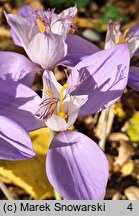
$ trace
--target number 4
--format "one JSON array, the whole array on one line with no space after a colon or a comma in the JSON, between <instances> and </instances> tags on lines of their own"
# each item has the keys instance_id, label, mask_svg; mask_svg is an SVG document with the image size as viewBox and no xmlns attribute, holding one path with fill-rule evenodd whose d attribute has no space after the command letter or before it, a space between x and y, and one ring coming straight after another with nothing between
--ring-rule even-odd
<instances>
[{"instance_id":1,"label":"number 4","mask_svg":"<svg viewBox=\"0 0 139 216\"><path fill-rule=\"evenodd\" d=\"M130 203L127 208L128 210L132 211L133 210L132 203Z\"/></svg>"}]
</instances>

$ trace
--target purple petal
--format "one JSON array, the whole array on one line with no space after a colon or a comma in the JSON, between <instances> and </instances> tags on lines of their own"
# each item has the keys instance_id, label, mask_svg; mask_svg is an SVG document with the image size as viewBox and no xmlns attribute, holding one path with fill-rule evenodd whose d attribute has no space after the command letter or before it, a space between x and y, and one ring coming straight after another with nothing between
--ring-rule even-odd
<instances>
[{"instance_id":1,"label":"purple petal","mask_svg":"<svg viewBox=\"0 0 139 216\"><path fill-rule=\"evenodd\" d=\"M90 55L91 55L99 51L99 48L98 48L92 43L84 39L79 36L75 35L69 35L67 38L66 42L68 46L68 50L67 55L63 60L61 63L61 64L66 66L73 67L87 56Z\"/></svg>"},{"instance_id":2,"label":"purple petal","mask_svg":"<svg viewBox=\"0 0 139 216\"><path fill-rule=\"evenodd\" d=\"M46 171L50 182L55 189L64 199L75 200L99 200L103 199L105 194L105 190L108 178L108 162L105 155L95 142L86 136L80 133L71 131L65 131L67 132L62 132L55 137L52 141L51 145L48 151L46 165Z\"/></svg>"},{"instance_id":3,"label":"purple petal","mask_svg":"<svg viewBox=\"0 0 139 216\"><path fill-rule=\"evenodd\" d=\"M129 68L129 62L130 58L129 55L129 51L126 45L120 45L113 48L98 52L97 53L86 58L78 64L73 69L69 77L68 82L69 88L72 88L69 86L77 86L75 90L72 93L72 95L89 95L87 103L81 107L80 115L86 115L94 113L99 111L109 106L119 99L123 92L127 84Z\"/></svg>"},{"instance_id":4,"label":"purple petal","mask_svg":"<svg viewBox=\"0 0 139 216\"><path fill-rule=\"evenodd\" d=\"M44 126L42 122L35 117L34 115L38 109L41 102L40 98L34 91L27 87L22 84L8 80L0 80L0 114L9 118L16 122L24 128L25 130L30 131Z\"/></svg>"},{"instance_id":5,"label":"purple petal","mask_svg":"<svg viewBox=\"0 0 139 216\"><path fill-rule=\"evenodd\" d=\"M10 52L0 52L0 79L7 80L5 79L10 79L16 81L18 81L30 87L32 86L36 72L40 70L40 67L32 62L24 56L16 53Z\"/></svg>"},{"instance_id":6,"label":"purple petal","mask_svg":"<svg viewBox=\"0 0 139 216\"><path fill-rule=\"evenodd\" d=\"M1 121L0 128L0 159L3 160L23 160L34 157L35 155L30 138L27 132L19 125L15 122L8 118L0 115L0 123Z\"/></svg>"},{"instance_id":7,"label":"purple petal","mask_svg":"<svg viewBox=\"0 0 139 216\"><path fill-rule=\"evenodd\" d=\"M30 43L28 49L27 48L27 53L32 61L42 66L42 68L52 70L59 60L60 61L67 53L67 46L62 36L53 34L46 35L42 33L37 33L39 34L36 34Z\"/></svg>"},{"instance_id":8,"label":"purple petal","mask_svg":"<svg viewBox=\"0 0 139 216\"><path fill-rule=\"evenodd\" d=\"M139 91L139 67L130 67L130 69L128 81L128 86L129 86L137 91Z\"/></svg>"},{"instance_id":9,"label":"purple petal","mask_svg":"<svg viewBox=\"0 0 139 216\"><path fill-rule=\"evenodd\" d=\"M26 19L22 17L17 15L7 14L5 12L5 16L6 18L8 23L14 31L19 39L21 43L25 50L26 52L27 50L27 48L30 42L34 36L35 34L39 32L39 28L38 30L37 26L33 25L34 24L30 22Z\"/></svg>"},{"instance_id":10,"label":"purple petal","mask_svg":"<svg viewBox=\"0 0 139 216\"><path fill-rule=\"evenodd\" d=\"M29 22L33 22L31 23L35 22L35 16L33 15L32 8L27 5L25 5L19 10L18 15L19 16L20 16L27 19L28 21ZM10 32L12 37L12 38L15 44L19 46L23 46L22 45L19 38L18 37L13 29L12 28Z\"/></svg>"}]
</instances>

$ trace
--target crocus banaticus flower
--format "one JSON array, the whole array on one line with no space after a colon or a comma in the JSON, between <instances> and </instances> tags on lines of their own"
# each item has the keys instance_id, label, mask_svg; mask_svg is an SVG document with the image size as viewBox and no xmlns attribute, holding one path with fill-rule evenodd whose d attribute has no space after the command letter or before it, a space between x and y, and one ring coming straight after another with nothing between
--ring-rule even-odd
<instances>
[{"instance_id":1,"label":"crocus banaticus flower","mask_svg":"<svg viewBox=\"0 0 139 216\"><path fill-rule=\"evenodd\" d=\"M28 20L20 16L10 14L6 16L8 22L13 29L20 40L21 43L29 57L32 61L40 65L41 65L42 68L52 70L59 61L66 56L67 52L67 45L65 42L66 37L71 27L72 23L73 16L74 16L77 10L76 5L74 8L70 8L62 12L61 14L57 15L52 11L48 11L46 12L42 10L35 9L33 10L32 8L32 16L35 16L35 21L33 22L28 22Z\"/></svg>"},{"instance_id":2,"label":"crocus banaticus flower","mask_svg":"<svg viewBox=\"0 0 139 216\"><path fill-rule=\"evenodd\" d=\"M6 56L9 56L10 61L5 64L0 60L0 147L0 159L13 160L24 160L33 157L35 154L33 150L31 141L29 136L27 132L34 130L43 126L42 122L35 118L34 114L35 114L38 108L38 103L40 103L40 99L34 91L26 86L32 84L33 76L30 71L34 70L34 65L30 63L30 61L22 55L16 54L16 58L17 59L13 58L15 54L8 52L6 55L6 52L0 52L0 54L6 62ZM24 68L22 63L24 62Z\"/></svg>"},{"instance_id":3,"label":"crocus banaticus flower","mask_svg":"<svg viewBox=\"0 0 139 216\"><path fill-rule=\"evenodd\" d=\"M59 194L66 199L103 199L105 194L105 190L108 178L108 163L104 153L102 151L97 145L96 143L86 136L82 134L77 132L70 131L66 130L73 125L78 115L79 111L82 106L88 99L88 95L76 95L72 96L71 93L77 86L73 86L69 78L66 84L62 86L57 82L53 73L45 71L43 75L43 96L41 104L39 109L36 113L36 116L44 121L45 123L51 130L59 132L53 139L51 143L50 147L48 151L46 163L46 170L49 181Z\"/></svg>"},{"instance_id":4,"label":"crocus banaticus flower","mask_svg":"<svg viewBox=\"0 0 139 216\"><path fill-rule=\"evenodd\" d=\"M71 67L76 65L80 60L82 60L85 55L89 55L94 53L100 50L96 46L92 44L80 37L76 35L70 35L69 32L74 31L75 27L73 23L73 18L77 11L76 6L65 10L61 13L57 15L53 10L44 11L37 9L33 9L26 5L21 8L18 14L18 16L9 14L7 16L6 14L7 20L11 27L11 34L14 41L16 45L23 46L29 57L32 61L40 65L44 69L53 70L55 66L60 64Z\"/></svg>"},{"instance_id":5,"label":"crocus banaticus flower","mask_svg":"<svg viewBox=\"0 0 139 216\"><path fill-rule=\"evenodd\" d=\"M43 75L43 94L42 101L38 110L36 113L37 118L41 119L52 131L56 131L58 134L53 139L49 148L46 161L46 170L49 181L59 194L66 199L104 199L105 192L108 176L108 165L107 160L104 154L96 144L95 142L84 135L80 133L67 130L74 124L74 123L78 115L86 115L93 112L96 112L113 102L122 94L123 90L127 84L129 68L129 51L127 45L120 45L114 48L98 52L84 59L71 70L68 76L66 84L62 86L56 81L54 74L50 70L48 74L46 70Z\"/></svg>"},{"instance_id":6,"label":"crocus banaticus flower","mask_svg":"<svg viewBox=\"0 0 139 216\"><path fill-rule=\"evenodd\" d=\"M110 22L108 26L108 29L106 37L105 45L105 49L111 48L115 46L116 45L123 43L126 43L128 46L130 54L131 57L139 54L139 26L134 27L123 30L121 30L121 23L122 22L118 21L114 23ZM138 91L139 91L139 68L137 67L130 67L130 69L128 81L128 86L129 86Z\"/></svg>"}]
</instances>

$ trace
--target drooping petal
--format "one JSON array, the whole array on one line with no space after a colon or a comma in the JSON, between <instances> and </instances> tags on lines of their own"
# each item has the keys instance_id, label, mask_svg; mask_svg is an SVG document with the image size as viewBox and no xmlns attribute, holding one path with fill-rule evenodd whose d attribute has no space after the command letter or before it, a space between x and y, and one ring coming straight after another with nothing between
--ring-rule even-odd
<instances>
[{"instance_id":1,"label":"drooping petal","mask_svg":"<svg viewBox=\"0 0 139 216\"><path fill-rule=\"evenodd\" d=\"M137 91L139 91L139 68L137 67L132 66L131 68L130 66L129 75L128 82L128 86L129 86Z\"/></svg>"},{"instance_id":2,"label":"drooping petal","mask_svg":"<svg viewBox=\"0 0 139 216\"><path fill-rule=\"evenodd\" d=\"M0 160L23 160L34 157L35 155L30 138L27 132L18 124L5 116L1 116L0 114Z\"/></svg>"},{"instance_id":3,"label":"drooping petal","mask_svg":"<svg viewBox=\"0 0 139 216\"><path fill-rule=\"evenodd\" d=\"M28 49L27 48L27 53L31 60L36 63L42 66L42 68L50 70L52 70L57 63L67 54L67 46L62 36L53 34L47 35L46 35L42 33L37 33L39 34L36 34L30 43Z\"/></svg>"},{"instance_id":4,"label":"drooping petal","mask_svg":"<svg viewBox=\"0 0 139 216\"><path fill-rule=\"evenodd\" d=\"M79 36L75 35L68 35L68 36L66 40L67 46L68 44L68 49L66 57L62 60L61 64L66 66L73 67L87 56L90 55L91 55L99 51L99 48L98 48L92 43L86 40Z\"/></svg>"},{"instance_id":5,"label":"drooping petal","mask_svg":"<svg viewBox=\"0 0 139 216\"><path fill-rule=\"evenodd\" d=\"M1 50L0 55L0 79L7 80L7 79L9 80L18 81L30 87L32 86L36 72L40 70L40 67L32 62L24 56L23 55L11 52L2 52Z\"/></svg>"},{"instance_id":6,"label":"drooping petal","mask_svg":"<svg viewBox=\"0 0 139 216\"><path fill-rule=\"evenodd\" d=\"M80 133L71 131L65 131L67 132L62 132L56 136L53 140L48 151L46 163L46 170L48 178L50 182L55 189L64 199L73 200L102 200L105 194L105 190L108 178L108 163L105 155L95 142L86 136Z\"/></svg>"},{"instance_id":7,"label":"drooping petal","mask_svg":"<svg viewBox=\"0 0 139 216\"><path fill-rule=\"evenodd\" d=\"M109 106L117 100L122 94L127 84L129 68L129 59L130 61L129 53L127 45L120 45L113 48L98 52L97 53L86 58L78 64L73 69L69 77L68 82L68 86L77 86L75 90L72 93L72 95L89 95L88 101L82 106L80 111L80 115L86 115L94 113Z\"/></svg>"},{"instance_id":8,"label":"drooping petal","mask_svg":"<svg viewBox=\"0 0 139 216\"><path fill-rule=\"evenodd\" d=\"M26 131L31 131L44 126L44 124L34 116L34 115L38 109L41 102L41 100L39 96L32 90L24 85L20 83L8 80L0 80L0 114L9 118L16 122L23 127Z\"/></svg>"},{"instance_id":9,"label":"drooping petal","mask_svg":"<svg viewBox=\"0 0 139 216\"><path fill-rule=\"evenodd\" d=\"M32 10L33 10L32 8L27 5L24 5L19 11L17 15L22 17L26 19L27 20L29 21L27 22L34 23L36 18L34 15ZM11 27L11 31L10 32L13 40L16 45L21 46L23 45L21 44L20 40L13 29Z\"/></svg>"},{"instance_id":10,"label":"drooping petal","mask_svg":"<svg viewBox=\"0 0 139 216\"><path fill-rule=\"evenodd\" d=\"M77 12L77 6L75 5L76 6L67 9L62 12L52 20L51 27L51 31L55 34L61 35L62 36L66 39L67 36L71 27L73 20L73 18Z\"/></svg>"}]
</instances>

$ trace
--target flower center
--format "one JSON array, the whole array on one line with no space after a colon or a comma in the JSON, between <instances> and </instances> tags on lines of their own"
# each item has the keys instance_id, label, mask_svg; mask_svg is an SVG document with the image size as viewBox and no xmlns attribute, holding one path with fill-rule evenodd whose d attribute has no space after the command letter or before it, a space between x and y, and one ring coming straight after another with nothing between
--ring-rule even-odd
<instances>
[{"instance_id":1,"label":"flower center","mask_svg":"<svg viewBox=\"0 0 139 216\"><path fill-rule=\"evenodd\" d=\"M127 43L129 41L130 37L127 36L128 32L129 32L129 28L125 30L124 31L121 35L121 32L119 31L116 32L115 43L117 45L124 43Z\"/></svg>"},{"instance_id":2,"label":"flower center","mask_svg":"<svg viewBox=\"0 0 139 216\"><path fill-rule=\"evenodd\" d=\"M44 89L42 90L48 95L48 99L47 97L40 105L40 106L39 110L36 113L35 115L40 119L46 119L50 117L51 117L51 116L55 111L55 114L66 120L67 118L67 114L65 112L65 104L64 100L66 97L66 95L64 95L64 92L67 87L67 84L66 84L64 85L63 85L60 91L60 100L59 98L55 98L53 94L50 90Z\"/></svg>"},{"instance_id":3,"label":"flower center","mask_svg":"<svg viewBox=\"0 0 139 216\"><path fill-rule=\"evenodd\" d=\"M63 93L66 89L67 87L67 83L63 85L60 92L60 101L59 101L61 108L61 113L60 111L58 115L64 119L67 119L67 115L65 113L65 109L64 98Z\"/></svg>"},{"instance_id":4,"label":"flower center","mask_svg":"<svg viewBox=\"0 0 139 216\"><path fill-rule=\"evenodd\" d=\"M46 29L46 27L44 23L42 23L44 22L39 19L36 19L36 22L41 33L44 33Z\"/></svg>"}]
</instances>

